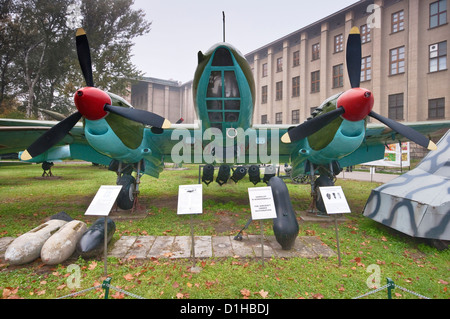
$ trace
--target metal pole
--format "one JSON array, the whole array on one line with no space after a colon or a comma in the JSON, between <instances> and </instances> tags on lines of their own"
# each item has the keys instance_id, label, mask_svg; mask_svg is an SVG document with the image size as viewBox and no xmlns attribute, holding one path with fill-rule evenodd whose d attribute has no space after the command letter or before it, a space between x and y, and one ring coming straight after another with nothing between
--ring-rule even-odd
<instances>
[{"instance_id":1,"label":"metal pole","mask_svg":"<svg viewBox=\"0 0 450 319\"><path fill-rule=\"evenodd\" d=\"M260 238L261 244L261 249L262 263L263 268L264 266L264 248L263 239L264 235L263 230L263 220L260 220L260 227L261 233L260 237L262 238Z\"/></svg>"},{"instance_id":2,"label":"metal pole","mask_svg":"<svg viewBox=\"0 0 450 319\"><path fill-rule=\"evenodd\" d=\"M223 42L225 42L225 15L224 11L222 12L223 16Z\"/></svg>"},{"instance_id":3,"label":"metal pole","mask_svg":"<svg viewBox=\"0 0 450 319\"><path fill-rule=\"evenodd\" d=\"M392 279L388 278L387 279L388 288L387 286L388 294L388 299L392 299L392 289L396 288L395 287L395 285Z\"/></svg>"},{"instance_id":4,"label":"metal pole","mask_svg":"<svg viewBox=\"0 0 450 319\"><path fill-rule=\"evenodd\" d=\"M341 261L340 248L339 244L338 227L337 218L336 214L334 214L335 226L336 237L337 243L338 256L339 266L341 266Z\"/></svg>"},{"instance_id":5,"label":"metal pole","mask_svg":"<svg viewBox=\"0 0 450 319\"><path fill-rule=\"evenodd\" d=\"M108 278L104 280L102 284L102 288L105 290L105 294L104 299L108 299L109 294L109 290L111 281L112 278L108 277Z\"/></svg>"},{"instance_id":6,"label":"metal pole","mask_svg":"<svg viewBox=\"0 0 450 319\"><path fill-rule=\"evenodd\" d=\"M191 253L193 261L193 266L191 267L195 267L196 262L195 259L195 244L194 237L193 220L193 216L194 215L190 214L190 219L191 237Z\"/></svg>"},{"instance_id":7,"label":"metal pole","mask_svg":"<svg viewBox=\"0 0 450 319\"><path fill-rule=\"evenodd\" d=\"M106 277L107 273L107 218L105 215L104 220L104 274Z\"/></svg>"}]
</instances>

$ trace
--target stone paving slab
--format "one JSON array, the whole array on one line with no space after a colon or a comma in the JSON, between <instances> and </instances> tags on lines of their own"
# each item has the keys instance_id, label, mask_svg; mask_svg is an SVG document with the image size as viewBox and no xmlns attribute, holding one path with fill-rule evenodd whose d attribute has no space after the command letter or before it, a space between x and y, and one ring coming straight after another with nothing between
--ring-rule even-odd
<instances>
[{"instance_id":1,"label":"stone paving slab","mask_svg":"<svg viewBox=\"0 0 450 319\"><path fill-rule=\"evenodd\" d=\"M131 257L139 259L162 258L191 258L191 252L192 238L189 236L122 236L109 250L108 255L120 258L129 258ZM224 257L249 257L256 258L261 257L261 240L259 235L249 235L244 237L241 241L234 240L234 236L194 236L195 258ZM274 236L265 236L263 240L264 252L264 257L283 258L299 257L304 258L331 257L337 255L334 251L322 242L319 238L312 236L307 236L297 237L293 247L290 251L283 250L276 240Z\"/></svg>"}]
</instances>

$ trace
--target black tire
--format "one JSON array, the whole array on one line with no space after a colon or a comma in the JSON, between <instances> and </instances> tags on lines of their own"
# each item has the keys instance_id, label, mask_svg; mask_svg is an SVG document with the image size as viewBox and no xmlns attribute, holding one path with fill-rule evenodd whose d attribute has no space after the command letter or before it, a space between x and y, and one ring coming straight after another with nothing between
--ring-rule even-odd
<instances>
[{"instance_id":1,"label":"black tire","mask_svg":"<svg viewBox=\"0 0 450 319\"><path fill-rule=\"evenodd\" d=\"M130 175L124 175L117 180L117 185L121 185L123 186L118 196L117 200L117 204L119 208L124 210L128 210L132 208L134 203L134 199L135 183L136 181L134 177Z\"/></svg>"},{"instance_id":2,"label":"black tire","mask_svg":"<svg viewBox=\"0 0 450 319\"><path fill-rule=\"evenodd\" d=\"M320 212L321 213L326 214L326 209L320 192L319 187L328 186L334 186L334 183L328 176L322 175L314 181L314 187L316 195L316 207Z\"/></svg>"}]
</instances>

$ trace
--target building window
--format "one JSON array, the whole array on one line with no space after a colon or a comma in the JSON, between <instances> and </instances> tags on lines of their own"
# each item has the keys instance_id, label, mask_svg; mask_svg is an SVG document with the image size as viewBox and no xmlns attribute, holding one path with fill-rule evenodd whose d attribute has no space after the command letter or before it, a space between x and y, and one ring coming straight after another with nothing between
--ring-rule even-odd
<instances>
[{"instance_id":1,"label":"building window","mask_svg":"<svg viewBox=\"0 0 450 319\"><path fill-rule=\"evenodd\" d=\"M360 29L361 36L361 40L362 44L366 43L371 41L371 33L370 26L366 24L367 25L362 25Z\"/></svg>"},{"instance_id":2,"label":"building window","mask_svg":"<svg viewBox=\"0 0 450 319\"><path fill-rule=\"evenodd\" d=\"M343 87L343 64L338 64L340 65L333 66L333 88Z\"/></svg>"},{"instance_id":3,"label":"building window","mask_svg":"<svg viewBox=\"0 0 450 319\"><path fill-rule=\"evenodd\" d=\"M300 53L299 51L295 51L294 53L293 51L293 67L299 66L300 64Z\"/></svg>"},{"instance_id":4,"label":"building window","mask_svg":"<svg viewBox=\"0 0 450 319\"><path fill-rule=\"evenodd\" d=\"M341 52L343 51L344 43L344 39L343 34L342 34L335 36L334 45L334 52L336 53Z\"/></svg>"},{"instance_id":5,"label":"building window","mask_svg":"<svg viewBox=\"0 0 450 319\"><path fill-rule=\"evenodd\" d=\"M276 100L282 100L283 98L283 82L281 81L277 82L276 83Z\"/></svg>"},{"instance_id":6,"label":"building window","mask_svg":"<svg viewBox=\"0 0 450 319\"><path fill-rule=\"evenodd\" d=\"M445 117L445 98L438 98L436 99L430 99L428 102L428 119L444 119Z\"/></svg>"},{"instance_id":7,"label":"building window","mask_svg":"<svg viewBox=\"0 0 450 319\"><path fill-rule=\"evenodd\" d=\"M262 66L262 77L267 77L268 75L268 67L267 63L264 63Z\"/></svg>"},{"instance_id":8,"label":"building window","mask_svg":"<svg viewBox=\"0 0 450 319\"><path fill-rule=\"evenodd\" d=\"M261 91L261 104L265 104L267 103L268 95L268 89L267 84L266 86L262 86Z\"/></svg>"},{"instance_id":9,"label":"building window","mask_svg":"<svg viewBox=\"0 0 450 319\"><path fill-rule=\"evenodd\" d=\"M394 33L405 30L404 29L405 24L404 19L404 11L402 10L398 12L392 14L391 23L391 32Z\"/></svg>"},{"instance_id":10,"label":"building window","mask_svg":"<svg viewBox=\"0 0 450 319\"><path fill-rule=\"evenodd\" d=\"M275 124L282 124L282 112L278 112L280 113L276 113L275 116Z\"/></svg>"},{"instance_id":11,"label":"building window","mask_svg":"<svg viewBox=\"0 0 450 319\"><path fill-rule=\"evenodd\" d=\"M435 72L448 69L447 68L447 41L446 41L430 45L429 48L430 55L429 64L429 71L431 72Z\"/></svg>"},{"instance_id":12,"label":"building window","mask_svg":"<svg viewBox=\"0 0 450 319\"><path fill-rule=\"evenodd\" d=\"M401 47L390 50L390 75L394 75L404 73L405 71L405 46Z\"/></svg>"},{"instance_id":13,"label":"building window","mask_svg":"<svg viewBox=\"0 0 450 319\"><path fill-rule=\"evenodd\" d=\"M361 61L361 75L360 82L372 80L371 79L371 56L366 56L368 57L363 57Z\"/></svg>"},{"instance_id":14,"label":"building window","mask_svg":"<svg viewBox=\"0 0 450 319\"><path fill-rule=\"evenodd\" d=\"M292 124L299 124L300 122L299 114L299 110L293 110L292 113Z\"/></svg>"},{"instance_id":15,"label":"building window","mask_svg":"<svg viewBox=\"0 0 450 319\"><path fill-rule=\"evenodd\" d=\"M430 4L430 12L429 27L432 28L437 27L443 25L447 23L447 1L445 0L439 0L441 1L437 1Z\"/></svg>"},{"instance_id":16,"label":"building window","mask_svg":"<svg viewBox=\"0 0 450 319\"><path fill-rule=\"evenodd\" d=\"M283 70L283 58L281 57L279 58L277 58L277 72L282 72Z\"/></svg>"},{"instance_id":17,"label":"building window","mask_svg":"<svg viewBox=\"0 0 450 319\"><path fill-rule=\"evenodd\" d=\"M267 119L267 115L261 115L261 124L267 124L268 123Z\"/></svg>"},{"instance_id":18,"label":"building window","mask_svg":"<svg viewBox=\"0 0 450 319\"><path fill-rule=\"evenodd\" d=\"M388 117L393 120L403 120L403 99L404 93L399 93L401 94L397 94L389 95L388 100L388 110L389 114Z\"/></svg>"},{"instance_id":19,"label":"building window","mask_svg":"<svg viewBox=\"0 0 450 319\"><path fill-rule=\"evenodd\" d=\"M321 92L320 91L320 70L311 73L311 93Z\"/></svg>"},{"instance_id":20,"label":"building window","mask_svg":"<svg viewBox=\"0 0 450 319\"><path fill-rule=\"evenodd\" d=\"M299 97L300 95L300 76L297 76L292 78L292 97Z\"/></svg>"},{"instance_id":21,"label":"building window","mask_svg":"<svg viewBox=\"0 0 450 319\"><path fill-rule=\"evenodd\" d=\"M317 43L313 45L312 46L312 60L316 60L320 58L320 45L321 44Z\"/></svg>"}]
</instances>

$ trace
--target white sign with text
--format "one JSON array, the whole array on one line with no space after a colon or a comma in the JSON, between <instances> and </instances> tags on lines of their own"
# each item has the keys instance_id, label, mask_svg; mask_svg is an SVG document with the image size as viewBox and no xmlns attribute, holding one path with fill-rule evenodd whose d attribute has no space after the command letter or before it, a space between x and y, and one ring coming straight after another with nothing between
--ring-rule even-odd
<instances>
[{"instance_id":1,"label":"white sign with text","mask_svg":"<svg viewBox=\"0 0 450 319\"><path fill-rule=\"evenodd\" d=\"M320 191L327 213L328 214L351 213L350 209L348 205L347 201L341 186L331 186L327 187L319 187Z\"/></svg>"},{"instance_id":2,"label":"white sign with text","mask_svg":"<svg viewBox=\"0 0 450 319\"><path fill-rule=\"evenodd\" d=\"M122 185L102 185L97 192L95 196L90 205L84 215L99 216L108 216L122 188Z\"/></svg>"},{"instance_id":3,"label":"white sign with text","mask_svg":"<svg viewBox=\"0 0 450 319\"><path fill-rule=\"evenodd\" d=\"M203 201L202 196L202 184L195 184L193 185L179 185L178 202L177 213L178 215L195 214L202 214L203 210L203 204L202 206Z\"/></svg>"},{"instance_id":4,"label":"white sign with text","mask_svg":"<svg viewBox=\"0 0 450 319\"><path fill-rule=\"evenodd\" d=\"M248 188L249 197L252 217L253 220L270 219L277 218L273 196L272 191L270 186L266 187L260 187Z\"/></svg>"}]
</instances>

